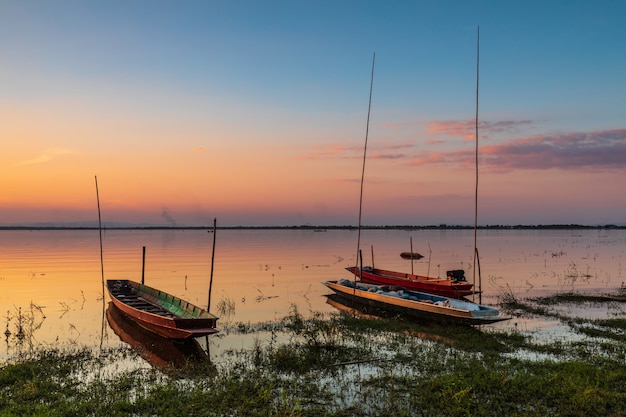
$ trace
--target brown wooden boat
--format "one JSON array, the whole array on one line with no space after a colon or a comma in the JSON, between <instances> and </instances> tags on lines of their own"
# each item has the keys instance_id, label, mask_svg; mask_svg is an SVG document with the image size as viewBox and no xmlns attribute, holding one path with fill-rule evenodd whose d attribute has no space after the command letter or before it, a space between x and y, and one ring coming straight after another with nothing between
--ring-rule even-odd
<instances>
[{"instance_id":1,"label":"brown wooden boat","mask_svg":"<svg viewBox=\"0 0 626 417\"><path fill-rule=\"evenodd\" d=\"M210 335L219 332L216 328L217 317L207 311L184 300L148 286L129 280L107 280L107 288L113 304L127 316L142 327L166 338L181 339Z\"/></svg>"},{"instance_id":2,"label":"brown wooden boat","mask_svg":"<svg viewBox=\"0 0 626 417\"><path fill-rule=\"evenodd\" d=\"M416 252L403 252L399 255L404 259L413 259L418 260L423 258L423 255L420 254Z\"/></svg>"},{"instance_id":3,"label":"brown wooden boat","mask_svg":"<svg viewBox=\"0 0 626 417\"><path fill-rule=\"evenodd\" d=\"M196 339L192 338L186 339L175 339L165 338L140 326L123 313L111 302L107 308L106 315L109 325L120 340L128 344L139 353L139 355L155 367L166 372L174 370L183 370L191 364L203 363L210 364L210 359L206 351L204 351Z\"/></svg>"},{"instance_id":4,"label":"brown wooden boat","mask_svg":"<svg viewBox=\"0 0 626 417\"><path fill-rule=\"evenodd\" d=\"M365 283L384 285L396 285L404 287L410 290L425 292L442 296L456 298L461 298L476 293L473 289L473 284L466 281L462 270L458 270L448 271L447 278L437 278L407 273L379 269L366 266L361 269L357 267L349 267L345 269L361 279Z\"/></svg>"}]
</instances>

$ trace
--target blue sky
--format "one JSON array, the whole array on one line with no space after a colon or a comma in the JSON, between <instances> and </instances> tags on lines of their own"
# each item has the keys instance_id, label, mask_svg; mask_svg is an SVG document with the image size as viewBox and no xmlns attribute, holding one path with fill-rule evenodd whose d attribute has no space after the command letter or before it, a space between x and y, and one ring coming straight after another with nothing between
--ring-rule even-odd
<instances>
[{"instance_id":1,"label":"blue sky","mask_svg":"<svg viewBox=\"0 0 626 417\"><path fill-rule=\"evenodd\" d=\"M0 141L3 150L0 184L7 191L0 201L0 224L93 219L93 177L96 173L105 187L112 221L159 222L170 216L185 224L205 223L216 215L229 224L355 224L372 60L376 56L365 192L364 222L376 224L471 224L473 217L473 127L475 110L477 29L480 25L480 84L481 224L567 223L625 223L626 196L616 195L615 184L623 182L626 157L626 3L617 1L437 2L367 1L262 1L0 1L0 81L2 85Z\"/></svg>"}]
</instances>

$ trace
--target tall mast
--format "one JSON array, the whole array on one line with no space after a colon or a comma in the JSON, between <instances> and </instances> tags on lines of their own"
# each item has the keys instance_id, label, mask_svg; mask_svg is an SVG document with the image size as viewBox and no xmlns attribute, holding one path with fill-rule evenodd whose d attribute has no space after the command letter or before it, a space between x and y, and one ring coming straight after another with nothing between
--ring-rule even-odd
<instances>
[{"instance_id":1,"label":"tall mast","mask_svg":"<svg viewBox=\"0 0 626 417\"><path fill-rule=\"evenodd\" d=\"M478 267L478 277L479 281L478 285L479 295L479 303L482 303L482 289L480 269L480 263L478 258L477 237L478 209L478 181L479 177L478 164L478 152L479 146L478 142L479 138L478 130L479 104L479 75L480 29L478 25L477 32L477 49L476 76L475 121L475 194L474 227L474 249L473 276L474 286L476 283L476 271Z\"/></svg>"},{"instance_id":2,"label":"tall mast","mask_svg":"<svg viewBox=\"0 0 626 417\"><path fill-rule=\"evenodd\" d=\"M373 55L371 75L370 88L368 108L366 129L364 150L363 155L362 172L360 186L359 213L358 218L357 241L357 247L356 256L357 268L359 265L360 240L361 230L362 209L363 195L363 186L364 182L365 166L367 151L367 147L369 128L370 117L372 97L373 83L374 76L375 56L375 51ZM362 265L359 266L362 268ZM356 274L355 279L356 281Z\"/></svg>"}]
</instances>

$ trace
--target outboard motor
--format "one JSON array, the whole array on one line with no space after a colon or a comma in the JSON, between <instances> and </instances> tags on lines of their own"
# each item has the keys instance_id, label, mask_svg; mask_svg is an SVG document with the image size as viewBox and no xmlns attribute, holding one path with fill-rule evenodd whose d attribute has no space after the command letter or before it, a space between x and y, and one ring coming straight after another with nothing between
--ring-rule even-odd
<instances>
[{"instance_id":1,"label":"outboard motor","mask_svg":"<svg viewBox=\"0 0 626 417\"><path fill-rule=\"evenodd\" d=\"M451 271L447 271L447 275L448 279L451 279L453 283L460 282L465 282L466 280L464 273L464 270L449 270Z\"/></svg>"}]
</instances>

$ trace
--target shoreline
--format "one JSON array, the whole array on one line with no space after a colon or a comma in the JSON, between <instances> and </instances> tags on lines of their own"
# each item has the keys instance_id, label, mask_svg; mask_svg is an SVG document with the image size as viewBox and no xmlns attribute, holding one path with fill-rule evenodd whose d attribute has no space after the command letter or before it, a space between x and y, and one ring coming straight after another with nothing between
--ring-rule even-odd
<instances>
[{"instance_id":1,"label":"shoreline","mask_svg":"<svg viewBox=\"0 0 626 417\"><path fill-rule=\"evenodd\" d=\"M602 230L625 230L626 226L613 224L592 226L575 224L555 224L551 225L487 225L477 226L477 230ZM217 230L308 230L316 232L324 232L330 230L358 230L357 226L348 225L340 226L328 226L295 225L291 226L217 226ZM473 230L475 226L461 225L442 225L400 225L378 226L360 226L364 230ZM102 230L212 230L213 226L176 226L150 225L144 226L122 225L115 225L111 226L103 225ZM99 230L99 226L84 225L80 226L74 225L6 225L0 226L0 230Z\"/></svg>"}]
</instances>

